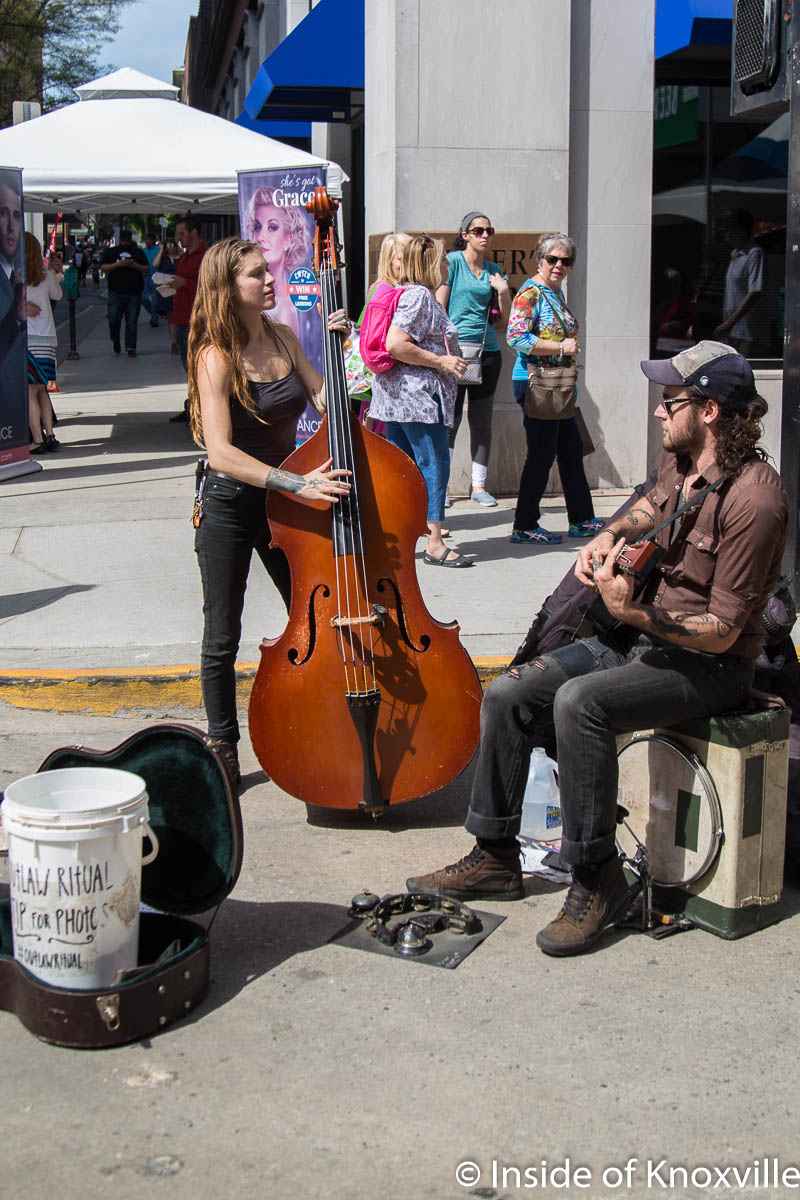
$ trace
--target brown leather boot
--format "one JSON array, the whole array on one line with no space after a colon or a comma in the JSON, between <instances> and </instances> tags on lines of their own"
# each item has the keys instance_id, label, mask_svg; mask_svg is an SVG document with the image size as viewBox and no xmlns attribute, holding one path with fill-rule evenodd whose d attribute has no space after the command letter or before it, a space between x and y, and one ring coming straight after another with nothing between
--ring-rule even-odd
<instances>
[{"instance_id":1,"label":"brown leather boot","mask_svg":"<svg viewBox=\"0 0 800 1200\"><path fill-rule=\"evenodd\" d=\"M629 899L629 886L617 853L598 868L583 866L573 868L573 881L559 915L537 934L536 943L543 952L554 956L568 956L584 952L598 939L603 932L625 913Z\"/></svg>"},{"instance_id":2,"label":"brown leather boot","mask_svg":"<svg viewBox=\"0 0 800 1200\"><path fill-rule=\"evenodd\" d=\"M499 852L493 852L476 845L470 853L457 862L426 875L407 879L406 884L408 892L420 892L428 894L441 894L464 901L483 900L516 900L524 896L518 846Z\"/></svg>"},{"instance_id":3,"label":"brown leather boot","mask_svg":"<svg viewBox=\"0 0 800 1200\"><path fill-rule=\"evenodd\" d=\"M237 744L219 739L207 738L207 744L221 756L224 766L234 787L241 783L241 772L239 764Z\"/></svg>"}]
</instances>

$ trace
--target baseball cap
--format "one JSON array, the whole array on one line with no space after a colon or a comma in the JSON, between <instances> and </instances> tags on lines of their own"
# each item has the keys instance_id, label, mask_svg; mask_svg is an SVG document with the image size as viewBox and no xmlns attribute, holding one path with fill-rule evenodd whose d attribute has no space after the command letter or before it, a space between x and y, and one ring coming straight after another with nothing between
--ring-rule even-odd
<instances>
[{"instance_id":1,"label":"baseball cap","mask_svg":"<svg viewBox=\"0 0 800 1200\"><path fill-rule=\"evenodd\" d=\"M702 341L670 359L642 360L640 365L645 376L654 382L669 386L696 386L724 406L744 412L757 395L752 369L746 359L728 344L712 341Z\"/></svg>"}]
</instances>

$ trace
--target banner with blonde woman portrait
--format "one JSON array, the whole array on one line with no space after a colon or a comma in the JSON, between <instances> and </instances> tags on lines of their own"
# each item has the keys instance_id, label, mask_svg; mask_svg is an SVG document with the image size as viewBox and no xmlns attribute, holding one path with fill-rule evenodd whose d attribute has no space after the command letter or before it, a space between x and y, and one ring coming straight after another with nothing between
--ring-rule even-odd
<instances>
[{"instance_id":1,"label":"banner with blonde woman portrait","mask_svg":"<svg viewBox=\"0 0 800 1200\"><path fill-rule=\"evenodd\" d=\"M306 203L313 200L315 188L325 185L325 168L279 169L238 173L239 212L242 237L253 241L260 247L274 282L276 305L269 315L275 322L289 326L297 335L310 362L322 375L323 371L322 322L318 306L319 287L313 272L314 218L305 208ZM304 441L320 427L320 416L309 403L298 425L297 442Z\"/></svg>"}]
</instances>

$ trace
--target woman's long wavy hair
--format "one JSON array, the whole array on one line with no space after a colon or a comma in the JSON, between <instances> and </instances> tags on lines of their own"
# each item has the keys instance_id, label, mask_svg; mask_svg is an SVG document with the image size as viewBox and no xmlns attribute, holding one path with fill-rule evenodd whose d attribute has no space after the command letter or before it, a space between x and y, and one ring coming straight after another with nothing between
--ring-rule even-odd
<instances>
[{"instance_id":1,"label":"woman's long wavy hair","mask_svg":"<svg viewBox=\"0 0 800 1200\"><path fill-rule=\"evenodd\" d=\"M310 265L312 246L312 238L308 220L303 209L298 206L279 206L274 204L274 188L263 186L255 191L248 206L244 232L250 239L255 240L255 232L256 212L259 207L266 206L272 207L283 216L291 241L291 245L285 256L285 272L288 276L298 267Z\"/></svg>"},{"instance_id":2,"label":"woman's long wavy hair","mask_svg":"<svg viewBox=\"0 0 800 1200\"><path fill-rule=\"evenodd\" d=\"M763 434L762 420L768 409L767 401L757 394L743 413L720 405L720 415L718 419L715 458L719 470L733 479L739 474L746 460L755 456L763 461L768 458L767 453L757 444ZM711 397L699 388L692 386L687 389L689 397L698 400L707 400Z\"/></svg>"},{"instance_id":3,"label":"woman's long wavy hair","mask_svg":"<svg viewBox=\"0 0 800 1200\"><path fill-rule=\"evenodd\" d=\"M44 281L46 274L43 262L43 253L41 244L34 235L26 230L25 235L25 259L26 283L32 286L36 286Z\"/></svg>"},{"instance_id":4,"label":"woman's long wavy hair","mask_svg":"<svg viewBox=\"0 0 800 1200\"><path fill-rule=\"evenodd\" d=\"M219 352L229 373L232 393L247 411L264 423L249 392L242 356L249 339L248 331L237 312L235 280L246 257L254 252L261 256L260 248L253 242L237 238L228 238L210 247L201 261L197 290L192 310L188 344L188 382L190 423L195 443L204 446L198 384L198 368L203 352L212 347ZM262 313L265 328L275 337L269 317Z\"/></svg>"}]
</instances>

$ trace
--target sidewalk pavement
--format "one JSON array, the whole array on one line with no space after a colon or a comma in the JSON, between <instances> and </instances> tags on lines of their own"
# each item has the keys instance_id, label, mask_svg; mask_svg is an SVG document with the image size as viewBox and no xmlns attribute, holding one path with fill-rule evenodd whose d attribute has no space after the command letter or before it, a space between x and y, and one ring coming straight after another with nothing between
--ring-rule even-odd
<instances>
[{"instance_id":1,"label":"sidewalk pavement","mask_svg":"<svg viewBox=\"0 0 800 1200\"><path fill-rule=\"evenodd\" d=\"M202 629L201 592L190 521L195 463L200 454L185 426L167 420L182 407L187 388L179 360L170 354L167 328L150 329L144 312L138 328L138 358L113 355L106 324L94 314L95 325L79 344L80 360L60 363L59 392L54 398L62 450L39 460L44 470L0 483L0 553L2 560L0 699L18 703L23 693L34 706L71 708L91 685L95 712L144 704L199 704L198 664ZM487 510L468 500L458 500L447 514L452 544L477 560L474 569L449 571L423 564L418 545L418 572L425 602L436 619L459 622L465 647L482 670L513 655L539 606L572 563L578 543L566 539L560 547L522 547L509 543L515 498L501 498L497 508ZM278 634L286 616L277 593L256 560L251 571L244 614L239 673L245 690L253 674L261 638ZM546 501L546 526L566 532L566 514L561 497ZM596 496L597 515L607 515L618 507L624 493L606 493Z\"/></svg>"},{"instance_id":2,"label":"sidewalk pavement","mask_svg":"<svg viewBox=\"0 0 800 1200\"><path fill-rule=\"evenodd\" d=\"M708 1190L669 1182L670 1167L727 1171L717 1196L775 1198L795 1192L754 1183L753 1164L778 1155L782 1168L797 1165L796 940L800 892L787 889L783 922L735 943L699 931L661 941L617 931L578 960L549 960L534 947L535 932L557 914L564 887L531 876L521 902L478 906L506 919L455 972L331 944L354 893L400 893L407 877L454 861L472 846L463 828L472 770L436 794L393 808L377 822L346 812L305 807L264 777L244 740L242 804L245 852L241 879L218 913L197 918L212 927L210 993L195 1012L144 1042L103 1052L74 1052L37 1043L10 1013L0 1013L4 1109L3 1200L55 1195L62 1199L256 1200L457 1200L458 1196L503 1200L524 1196L652 1199L708 1195ZM194 457L185 428L167 423L186 395L180 366L168 353L167 331L140 327L140 358L113 358L101 325L80 345L81 359L61 369L59 454L45 459L43 472L2 483L3 678L39 675L39 711L32 711L37 689L21 687L14 703L0 696L0 784L35 771L49 751L69 743L110 750L155 718L203 722L185 682L199 655L200 593L189 522ZM448 514L456 543L480 560L473 570L447 572L419 564L423 590L434 616L460 620L466 645L474 657L510 655L536 609L571 561L573 547L530 550L508 544L512 500L487 513L461 501ZM280 628L280 607L254 567L245 619L244 662L254 659L259 638ZM173 692L152 690L146 717L130 681L169 679ZM549 504L549 524L566 528L558 499ZM602 497L601 513L617 505L618 497Z\"/></svg>"}]
</instances>

